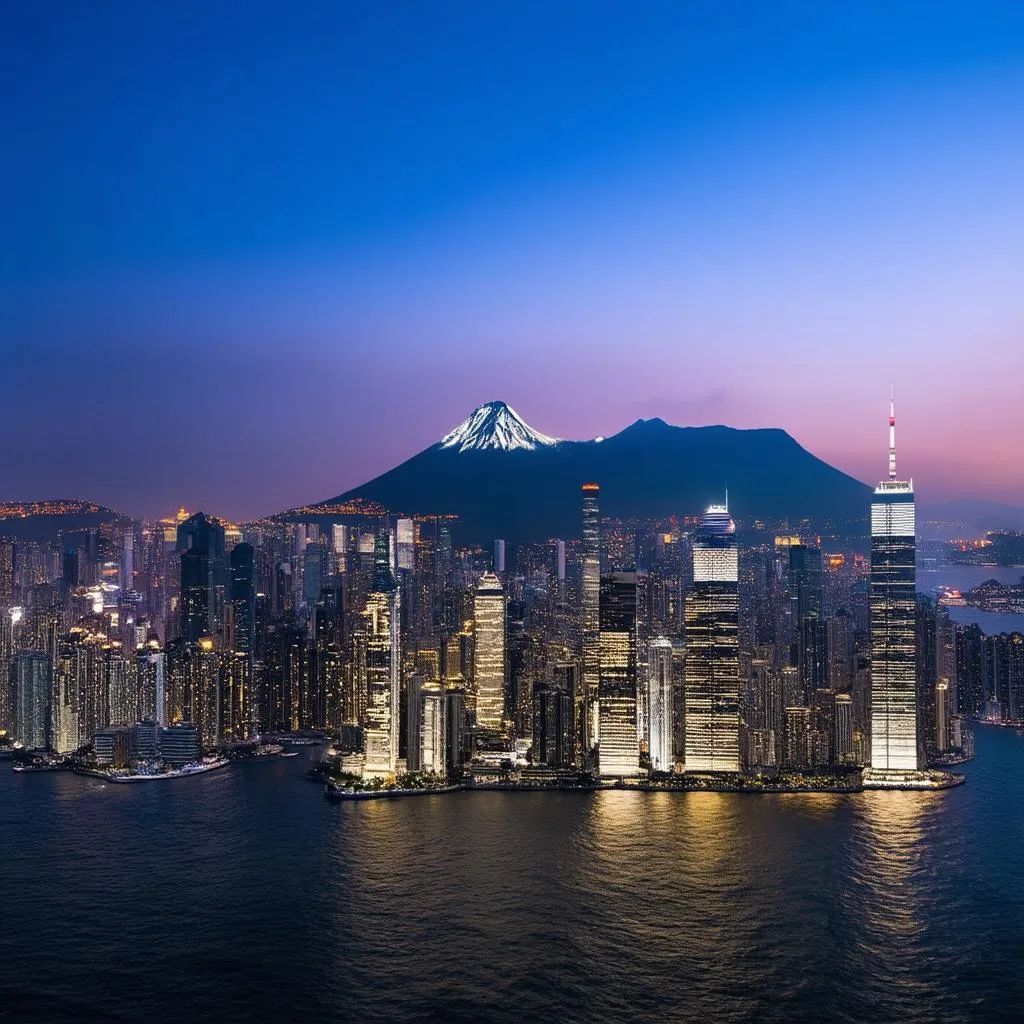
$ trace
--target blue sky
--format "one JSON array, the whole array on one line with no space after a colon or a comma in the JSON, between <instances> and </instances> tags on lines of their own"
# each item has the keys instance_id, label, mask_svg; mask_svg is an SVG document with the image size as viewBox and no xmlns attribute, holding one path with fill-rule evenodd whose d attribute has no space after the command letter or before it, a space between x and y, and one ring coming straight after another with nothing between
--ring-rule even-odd
<instances>
[{"instance_id":1,"label":"blue sky","mask_svg":"<svg viewBox=\"0 0 1024 1024\"><path fill-rule=\"evenodd\" d=\"M0 127L14 157L0 168L6 203L0 320L7 370L0 388L0 449L7 497L82 494L141 514L184 502L240 518L340 492L426 446L482 401L503 397L546 433L574 437L608 434L641 415L679 422L782 426L820 456L869 481L884 471L884 414L890 380L899 394L901 460L927 498L973 493L1024 502L1022 375L1024 360L1024 8L1020 3L247 4L42 3L4 12Z\"/></svg>"}]
</instances>

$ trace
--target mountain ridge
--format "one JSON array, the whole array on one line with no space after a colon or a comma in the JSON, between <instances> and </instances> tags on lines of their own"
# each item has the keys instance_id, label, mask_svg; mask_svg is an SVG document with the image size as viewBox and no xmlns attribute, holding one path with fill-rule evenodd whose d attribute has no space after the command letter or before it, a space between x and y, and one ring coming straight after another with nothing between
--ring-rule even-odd
<instances>
[{"instance_id":1,"label":"mountain ridge","mask_svg":"<svg viewBox=\"0 0 1024 1024\"><path fill-rule=\"evenodd\" d=\"M518 542L579 533L579 487L589 479L601 485L601 514L621 518L657 518L698 513L728 493L734 513L748 519L866 522L871 488L815 457L781 428L733 428L721 424L701 427L671 425L659 417L639 419L612 436L579 441L553 438L536 431L505 403L491 402L477 407L461 424L438 441L384 473L323 503L329 505L364 498L401 514L458 514L460 538L485 544L497 536Z\"/></svg>"}]
</instances>

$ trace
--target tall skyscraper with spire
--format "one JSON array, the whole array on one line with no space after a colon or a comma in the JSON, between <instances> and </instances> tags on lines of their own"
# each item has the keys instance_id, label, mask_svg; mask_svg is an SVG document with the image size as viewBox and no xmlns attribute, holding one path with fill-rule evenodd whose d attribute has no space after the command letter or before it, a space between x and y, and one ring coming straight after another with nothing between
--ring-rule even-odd
<instances>
[{"instance_id":1,"label":"tall skyscraper with spire","mask_svg":"<svg viewBox=\"0 0 1024 1024\"><path fill-rule=\"evenodd\" d=\"M712 505L706 510L693 549L693 585L686 599L685 612L685 759L687 771L708 772L736 772L740 770L739 734L740 730L739 700L740 695L739 646L738 622L739 618L738 552L734 524L726 505Z\"/></svg>"},{"instance_id":2,"label":"tall skyscraper with spire","mask_svg":"<svg viewBox=\"0 0 1024 1024\"><path fill-rule=\"evenodd\" d=\"M891 397L889 421L889 475L875 489L871 510L870 632L871 666L871 766L873 773L913 771L919 768L916 697L916 635L915 506L912 480L899 481L896 474L894 402Z\"/></svg>"},{"instance_id":3,"label":"tall skyscraper with spire","mask_svg":"<svg viewBox=\"0 0 1024 1024\"><path fill-rule=\"evenodd\" d=\"M582 532L583 538L581 584L581 686L583 697L583 720L580 724L582 735L581 749L585 755L599 740L599 718L598 695L600 676L600 541L599 499L600 489L597 483L589 482L582 485Z\"/></svg>"}]
</instances>

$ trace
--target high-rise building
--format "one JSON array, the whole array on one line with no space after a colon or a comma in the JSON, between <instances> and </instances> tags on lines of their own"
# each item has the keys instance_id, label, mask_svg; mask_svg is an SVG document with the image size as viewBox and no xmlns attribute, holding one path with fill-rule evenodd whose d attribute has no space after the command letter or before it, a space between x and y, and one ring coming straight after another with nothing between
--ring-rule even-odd
<instances>
[{"instance_id":1,"label":"high-rise building","mask_svg":"<svg viewBox=\"0 0 1024 1024\"><path fill-rule=\"evenodd\" d=\"M835 710L833 751L835 762L839 764L850 764L855 760L853 738L853 697L849 694L836 694L834 701Z\"/></svg>"},{"instance_id":2,"label":"high-rise building","mask_svg":"<svg viewBox=\"0 0 1024 1024\"><path fill-rule=\"evenodd\" d=\"M13 730L15 739L28 749L43 750L50 747L52 675L52 665L50 655L40 652L22 652L14 657L10 668L13 684L14 700Z\"/></svg>"},{"instance_id":3,"label":"high-rise building","mask_svg":"<svg viewBox=\"0 0 1024 1024\"><path fill-rule=\"evenodd\" d=\"M422 687L420 697L420 730L418 739L419 745L419 770L443 775L446 769L445 750L446 731L445 726L445 698L440 684L435 681L426 681Z\"/></svg>"},{"instance_id":4,"label":"high-rise building","mask_svg":"<svg viewBox=\"0 0 1024 1024\"><path fill-rule=\"evenodd\" d=\"M598 763L601 777L619 777L634 776L639 773L639 741L637 730L636 572L615 572L601 576L599 595L599 652L600 658L599 689Z\"/></svg>"},{"instance_id":5,"label":"high-rise building","mask_svg":"<svg viewBox=\"0 0 1024 1024\"><path fill-rule=\"evenodd\" d=\"M671 771L674 765L674 703L672 661L672 642L663 637L656 637L650 641L648 649L648 674L647 681L648 693L647 740L650 763L653 771L662 772Z\"/></svg>"},{"instance_id":6,"label":"high-rise building","mask_svg":"<svg viewBox=\"0 0 1024 1024\"><path fill-rule=\"evenodd\" d=\"M218 521L199 512L180 523L177 532L177 549L180 556L181 636L193 643L202 637L219 632L222 626L225 583L225 533L223 525Z\"/></svg>"},{"instance_id":7,"label":"high-rise building","mask_svg":"<svg viewBox=\"0 0 1024 1024\"><path fill-rule=\"evenodd\" d=\"M474 594L473 612L474 622L474 681L476 689L476 723L479 728L501 731L506 713L506 601L501 582L495 573L487 572L480 579Z\"/></svg>"},{"instance_id":8,"label":"high-rise building","mask_svg":"<svg viewBox=\"0 0 1024 1024\"><path fill-rule=\"evenodd\" d=\"M400 701L400 625L398 588L391 571L389 551L389 532L384 529L377 534L374 552L374 578L364 613L366 640L365 686L366 700L364 731L365 739L365 774L370 777L386 777L395 774L399 753Z\"/></svg>"},{"instance_id":9,"label":"high-rise building","mask_svg":"<svg viewBox=\"0 0 1024 1024\"><path fill-rule=\"evenodd\" d=\"M827 648L827 629L824 619L824 592L821 549L801 544L793 544L788 547L789 564L788 583L790 598L792 635L794 639L791 663L798 668L804 691L804 703L810 707L811 696L815 691L828 685Z\"/></svg>"},{"instance_id":10,"label":"high-rise building","mask_svg":"<svg viewBox=\"0 0 1024 1024\"><path fill-rule=\"evenodd\" d=\"M254 549L250 544L242 542L234 546L230 553L230 600L233 618L233 650L252 657L255 649L255 576Z\"/></svg>"},{"instance_id":11,"label":"high-rise building","mask_svg":"<svg viewBox=\"0 0 1024 1024\"><path fill-rule=\"evenodd\" d=\"M444 695L445 703L445 765L449 779L455 775L468 758L465 690L454 688L446 691Z\"/></svg>"},{"instance_id":12,"label":"high-rise building","mask_svg":"<svg viewBox=\"0 0 1024 1024\"><path fill-rule=\"evenodd\" d=\"M493 564L493 571L497 574L501 574L505 572L506 560L506 543L504 539L498 538L494 541Z\"/></svg>"},{"instance_id":13,"label":"high-rise building","mask_svg":"<svg viewBox=\"0 0 1024 1024\"><path fill-rule=\"evenodd\" d=\"M572 728L573 710L570 695L560 686L554 683L540 683L533 689L533 759L536 763L556 767L567 767L572 761Z\"/></svg>"},{"instance_id":14,"label":"high-rise building","mask_svg":"<svg viewBox=\"0 0 1024 1024\"><path fill-rule=\"evenodd\" d=\"M940 754L946 754L950 747L950 711L949 688L947 680L939 679L935 685L935 751Z\"/></svg>"},{"instance_id":15,"label":"high-rise building","mask_svg":"<svg viewBox=\"0 0 1024 1024\"><path fill-rule=\"evenodd\" d=\"M583 735L581 739L581 750L585 754L595 746L599 739L598 691L600 675L600 620L599 616L601 559L601 540L599 510L599 484L591 482L582 484L582 541L580 630L581 640L581 683L584 707Z\"/></svg>"},{"instance_id":16,"label":"high-rise building","mask_svg":"<svg viewBox=\"0 0 1024 1024\"><path fill-rule=\"evenodd\" d=\"M711 772L735 772L740 770L740 720L739 707L740 685L738 625L739 598L737 549L734 524L725 505L711 505L703 517L693 549L693 585L686 599L685 738L686 771Z\"/></svg>"},{"instance_id":17,"label":"high-rise building","mask_svg":"<svg viewBox=\"0 0 1024 1024\"><path fill-rule=\"evenodd\" d=\"M914 771L919 767L917 730L916 683L916 636L915 507L912 481L899 481L896 476L894 407L890 404L889 476L876 487L871 508L870 632L871 664L871 767L875 772Z\"/></svg>"}]
</instances>

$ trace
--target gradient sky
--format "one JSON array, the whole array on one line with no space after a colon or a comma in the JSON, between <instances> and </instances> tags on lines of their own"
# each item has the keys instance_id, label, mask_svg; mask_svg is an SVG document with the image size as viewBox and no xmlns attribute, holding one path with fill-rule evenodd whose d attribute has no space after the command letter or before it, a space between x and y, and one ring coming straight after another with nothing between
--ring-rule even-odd
<instances>
[{"instance_id":1,"label":"gradient sky","mask_svg":"<svg viewBox=\"0 0 1024 1024\"><path fill-rule=\"evenodd\" d=\"M680 423L783 427L819 456L869 482L884 474L888 387L897 387L900 464L925 500L978 496L1024 503L1024 5L1019 2L563 3L45 2L6 5L0 19L3 240L0 268L0 497L84 496L139 514L163 513L179 502L239 519L330 496L373 476L436 440L482 401L504 398L544 433L574 438L613 433L640 416Z\"/></svg>"}]
</instances>

